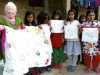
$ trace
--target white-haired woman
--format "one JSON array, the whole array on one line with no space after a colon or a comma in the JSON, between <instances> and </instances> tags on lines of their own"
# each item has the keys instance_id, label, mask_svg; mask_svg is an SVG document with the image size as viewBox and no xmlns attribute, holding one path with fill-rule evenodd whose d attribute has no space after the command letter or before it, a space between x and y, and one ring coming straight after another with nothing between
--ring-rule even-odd
<instances>
[{"instance_id":1,"label":"white-haired woman","mask_svg":"<svg viewBox=\"0 0 100 75\"><path fill-rule=\"evenodd\" d=\"M22 22L22 21L19 17L15 16L17 15L17 9L16 5L12 2L8 2L5 6L4 11L5 15L4 16L0 16L0 24L8 26L15 29L23 27Z\"/></svg>"},{"instance_id":2,"label":"white-haired woman","mask_svg":"<svg viewBox=\"0 0 100 75\"><path fill-rule=\"evenodd\" d=\"M23 61L26 59L23 59L23 53L26 53L24 52L23 51L23 49L18 49L18 46L14 43L14 45L12 42L15 42L14 40L15 37L17 39L15 40L19 40L18 37L20 36L17 36L18 32L15 36L14 30L15 32L15 30L20 28L21 29L24 27L22 23L22 21L19 17L15 16L17 15L17 9L16 5L12 2L8 2L5 6L4 13L5 11L5 15L4 16L0 16L0 26L3 26L5 28L6 32L5 31L6 39L4 36L5 40L2 41L3 46L5 50L5 63L4 68L3 75L22 75L27 72L28 68L28 67L25 66L25 62ZM20 42L21 44L22 41L15 41L17 42ZM16 46L17 48L15 48ZM22 55L21 53L22 52Z\"/></svg>"}]
</instances>

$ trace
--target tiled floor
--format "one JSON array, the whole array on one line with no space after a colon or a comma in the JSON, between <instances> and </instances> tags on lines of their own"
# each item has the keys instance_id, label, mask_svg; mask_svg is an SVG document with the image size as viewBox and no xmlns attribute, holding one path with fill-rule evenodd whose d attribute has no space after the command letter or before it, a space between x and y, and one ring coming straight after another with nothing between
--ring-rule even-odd
<instances>
[{"instance_id":1,"label":"tiled floor","mask_svg":"<svg viewBox=\"0 0 100 75\"><path fill-rule=\"evenodd\" d=\"M2 75L3 70L3 66L0 65L0 75Z\"/></svg>"},{"instance_id":2,"label":"tiled floor","mask_svg":"<svg viewBox=\"0 0 100 75\"><path fill-rule=\"evenodd\" d=\"M45 73L43 73L42 75L100 75L100 73L98 74L94 72L87 73L84 71L84 66L83 65L80 65L77 67L77 70L75 72L67 72L67 70L66 70L66 66L64 66L61 70L52 69L52 71L51 72L45 72ZM64 64L65 65L65 64Z\"/></svg>"},{"instance_id":3,"label":"tiled floor","mask_svg":"<svg viewBox=\"0 0 100 75\"><path fill-rule=\"evenodd\" d=\"M84 69L83 71L84 67L85 66L81 65L78 66L76 71L74 72L67 72L66 68L65 64L66 66L66 63L62 64L65 66L60 70L54 69L53 68L51 72L46 72L40 75L100 75L100 73L98 74L94 72L86 73L85 71L84 73ZM4 67L0 66L0 75L2 75L2 72L3 68Z\"/></svg>"}]
</instances>

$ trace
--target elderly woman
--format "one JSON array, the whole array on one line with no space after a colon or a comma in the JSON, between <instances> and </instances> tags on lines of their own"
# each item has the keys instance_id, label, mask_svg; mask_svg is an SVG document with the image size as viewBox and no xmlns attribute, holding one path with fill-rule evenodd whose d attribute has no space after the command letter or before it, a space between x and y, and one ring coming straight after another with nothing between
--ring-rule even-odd
<instances>
[{"instance_id":1,"label":"elderly woman","mask_svg":"<svg viewBox=\"0 0 100 75\"><path fill-rule=\"evenodd\" d=\"M17 8L15 4L12 2L8 2L5 7L4 13L5 11L5 16L0 16L0 23L1 25L5 25L15 29L17 28L21 28L22 26L22 20L18 17L16 16L17 12Z\"/></svg>"},{"instance_id":2,"label":"elderly woman","mask_svg":"<svg viewBox=\"0 0 100 75\"><path fill-rule=\"evenodd\" d=\"M17 42L22 46L20 43L23 42L21 39L19 39L20 37L18 39L18 32L15 34L16 29L20 29L18 28L22 29L23 27L23 26L22 22L20 18L16 16L17 14L17 9L16 5L12 2L8 2L5 6L5 11L4 9L5 13L5 16L0 16L0 27L4 27L5 31L6 29L5 36L7 37L3 37L2 44L2 46L5 50L5 63L4 68L3 75L22 75L28 71L28 68L24 65L27 65L22 63L24 62L25 64L25 59L23 59L23 53L24 55L23 51L24 50L20 48L19 50L17 45L16 45L15 44L14 38L17 40L19 40L21 41L16 41L16 44L18 43ZM16 47L18 48L15 48Z\"/></svg>"}]
</instances>

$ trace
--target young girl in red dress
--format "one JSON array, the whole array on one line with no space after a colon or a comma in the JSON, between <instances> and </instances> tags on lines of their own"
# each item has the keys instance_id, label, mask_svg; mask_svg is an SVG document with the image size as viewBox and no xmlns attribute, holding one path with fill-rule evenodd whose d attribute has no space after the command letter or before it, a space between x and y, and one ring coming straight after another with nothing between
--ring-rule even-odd
<instances>
[{"instance_id":1,"label":"young girl in red dress","mask_svg":"<svg viewBox=\"0 0 100 75\"><path fill-rule=\"evenodd\" d=\"M83 41L85 40L81 41L83 42L83 58L84 64L86 68L86 71L89 72L92 70L98 73L100 72L100 49L99 45L100 47L99 39L96 40L98 41L94 42L93 42L90 38L91 42L87 41ZM97 21L93 19L95 19L95 15L94 11L90 10L92 11L88 11L87 14L88 19L87 22L85 22L82 26L81 24L82 30L82 35L83 37L83 33L85 29L89 29L91 31L97 29L98 33L99 33L100 25L100 23ZM99 34L97 34L95 34L99 36L97 38L100 38ZM96 38L95 37L92 36L92 38ZM88 36L87 37L88 39Z\"/></svg>"}]
</instances>

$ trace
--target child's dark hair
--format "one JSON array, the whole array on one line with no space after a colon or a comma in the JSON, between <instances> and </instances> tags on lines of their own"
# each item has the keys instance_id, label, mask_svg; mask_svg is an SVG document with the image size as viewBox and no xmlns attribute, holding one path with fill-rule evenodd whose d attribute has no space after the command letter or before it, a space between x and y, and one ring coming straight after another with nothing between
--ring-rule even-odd
<instances>
[{"instance_id":1,"label":"child's dark hair","mask_svg":"<svg viewBox=\"0 0 100 75\"><path fill-rule=\"evenodd\" d=\"M59 20L63 19L63 16L61 11L59 10L57 10L53 12L52 15L52 19L54 19L56 15L59 15Z\"/></svg>"},{"instance_id":2,"label":"child's dark hair","mask_svg":"<svg viewBox=\"0 0 100 75\"><path fill-rule=\"evenodd\" d=\"M86 16L87 16L91 13L95 13L94 10L95 9L91 9L86 12Z\"/></svg>"},{"instance_id":3,"label":"child's dark hair","mask_svg":"<svg viewBox=\"0 0 100 75\"><path fill-rule=\"evenodd\" d=\"M49 14L47 12L41 11L37 17L37 24L39 25L44 23L47 18L49 21Z\"/></svg>"},{"instance_id":4,"label":"child's dark hair","mask_svg":"<svg viewBox=\"0 0 100 75\"><path fill-rule=\"evenodd\" d=\"M79 21L81 23L82 23L82 19L84 16L86 20L86 15L82 14L81 16L80 14Z\"/></svg>"},{"instance_id":5,"label":"child's dark hair","mask_svg":"<svg viewBox=\"0 0 100 75\"><path fill-rule=\"evenodd\" d=\"M76 13L77 12L73 9L70 9L68 12L68 16L70 12L74 12L75 15Z\"/></svg>"},{"instance_id":6,"label":"child's dark hair","mask_svg":"<svg viewBox=\"0 0 100 75\"><path fill-rule=\"evenodd\" d=\"M35 17L35 13L31 11L27 11L25 14L24 22L28 27L29 23L27 19L27 18L29 15L33 15L33 17ZM32 24L32 25L36 26L36 23L33 19Z\"/></svg>"},{"instance_id":7,"label":"child's dark hair","mask_svg":"<svg viewBox=\"0 0 100 75\"><path fill-rule=\"evenodd\" d=\"M70 20L68 16L69 16L70 12L73 12L75 16L74 19L78 19L76 17L76 11L74 9L70 9L68 12L67 21L69 21Z\"/></svg>"}]
</instances>

